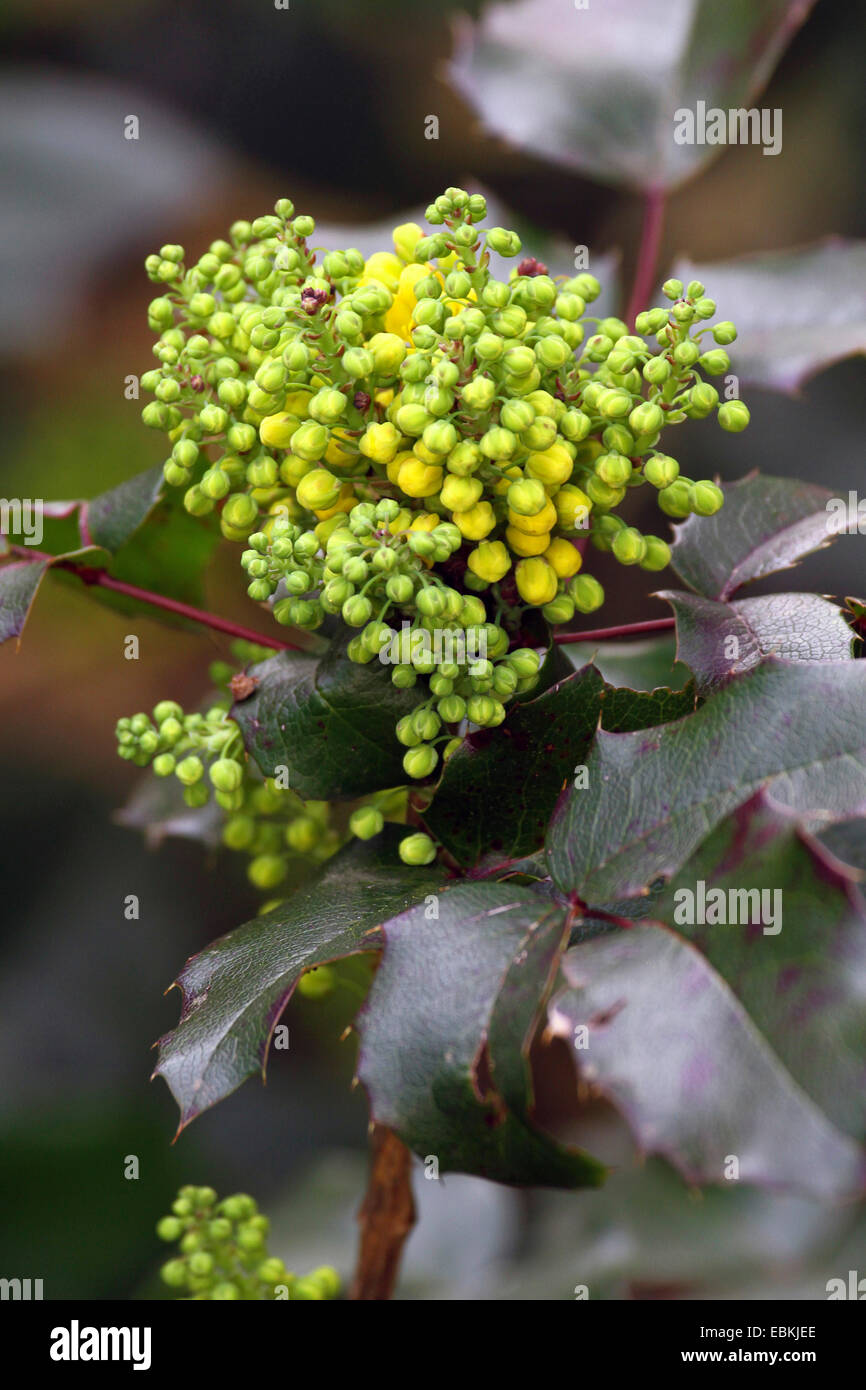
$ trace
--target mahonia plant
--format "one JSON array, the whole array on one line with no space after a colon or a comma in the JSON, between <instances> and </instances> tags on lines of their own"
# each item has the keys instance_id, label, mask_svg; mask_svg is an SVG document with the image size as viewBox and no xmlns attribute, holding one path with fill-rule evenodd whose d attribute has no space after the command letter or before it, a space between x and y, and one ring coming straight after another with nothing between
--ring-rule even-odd
<instances>
[{"instance_id":1,"label":"mahonia plant","mask_svg":"<svg viewBox=\"0 0 866 1390\"><path fill-rule=\"evenodd\" d=\"M641 532L617 513L629 490L649 483L665 517L712 516L724 500L715 482L684 477L676 459L658 447L663 427L716 414L721 428L738 433L750 416L741 400L722 401L707 377L727 373L733 323L709 324L717 309L700 282L665 282L666 305L641 312L631 334L623 320L589 313L602 288L592 274L553 278L538 260L524 256L504 280L492 273L491 254L515 260L523 249L515 231L480 227L487 213L484 197L451 187L425 211L431 234L412 222L395 228L391 249L365 258L355 249L322 251L310 245L316 223L281 197L270 215L240 222L190 266L180 245L165 245L145 262L148 274L163 289L147 310L159 366L144 374L141 385L156 398L143 409L144 424L165 432L172 448L163 473L194 517L218 512L221 533L239 544L249 598L268 607L277 623L311 631L336 618L351 632L346 654L355 663L386 662L395 687L418 690L417 706L396 724L408 784L432 778L470 730L501 725L510 699L535 688L540 664L537 646L521 639L529 609L556 626L601 607L603 586L583 567L588 544L625 564L659 572L671 559L667 541ZM301 804L290 789L248 773L241 735L223 698L203 712L187 714L172 700L117 724L121 756L181 781L188 806L202 806L212 793L225 814L224 843L250 854L249 876L262 890L276 887L288 873L287 851L327 858L341 843L324 802ZM366 840L405 815L406 797L397 789L356 806L346 830ZM429 835L412 832L401 841L400 856L408 864L429 864L438 852Z\"/></svg>"},{"instance_id":2,"label":"mahonia plant","mask_svg":"<svg viewBox=\"0 0 866 1390\"><path fill-rule=\"evenodd\" d=\"M341 1290L338 1273L329 1266L318 1267L302 1278L290 1272L281 1259L267 1255L268 1218L260 1213L253 1197L239 1193L219 1201L213 1187L188 1185L181 1188L169 1214L160 1220L155 1231L166 1242L178 1242L180 1253L162 1266L161 1278L169 1288L180 1291L178 1296L196 1301L326 1300L336 1298Z\"/></svg>"}]
</instances>

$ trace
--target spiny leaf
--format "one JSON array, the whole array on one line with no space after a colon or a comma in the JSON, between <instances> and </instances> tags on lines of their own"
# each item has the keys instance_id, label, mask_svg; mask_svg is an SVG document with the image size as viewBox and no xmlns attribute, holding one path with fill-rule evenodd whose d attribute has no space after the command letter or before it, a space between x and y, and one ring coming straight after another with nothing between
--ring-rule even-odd
<instances>
[{"instance_id":1,"label":"spiny leaf","mask_svg":"<svg viewBox=\"0 0 866 1390\"><path fill-rule=\"evenodd\" d=\"M380 947L381 939L376 929L385 919L441 887L444 873L436 866L412 869L399 861L396 846L405 833L404 827L389 826L374 842L354 841L328 862L314 880L270 912L230 932L187 961L177 980L184 997L179 1025L160 1041L159 1061L154 1074L163 1076L180 1106L180 1127L235 1090L249 1075L264 1068L270 1038L302 972L310 967Z\"/></svg>"}]
</instances>

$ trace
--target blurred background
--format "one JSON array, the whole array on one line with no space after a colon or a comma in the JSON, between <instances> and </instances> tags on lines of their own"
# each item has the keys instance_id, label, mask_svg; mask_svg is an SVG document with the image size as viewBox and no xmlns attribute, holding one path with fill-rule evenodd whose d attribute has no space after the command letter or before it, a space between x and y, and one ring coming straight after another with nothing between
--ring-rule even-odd
<instances>
[{"instance_id":1,"label":"blurred background","mask_svg":"<svg viewBox=\"0 0 866 1390\"><path fill-rule=\"evenodd\" d=\"M319 222L318 242L369 249L451 183L489 192L499 222L520 227L526 251L549 259L552 273L570 269L570 247L583 243L627 293L641 221L640 197L514 149L484 130L470 104L448 81L454 27L479 11L447 0L293 0L285 10L266 0L129 0L121 7L103 0L8 0L0 20L3 51L0 91L0 341L3 426L0 496L86 498L163 459L162 440L140 424L140 403L124 399L124 378L151 365L144 256L164 242L181 242L196 255L237 217L256 217L285 194ZM161 1081L149 1085L153 1041L176 1021L178 994L163 995L186 956L256 912L257 901L236 864L189 842L168 839L156 853L113 820L138 775L114 755L114 720L169 696L192 704L206 694L208 662L227 651L221 639L120 617L53 576L46 583L20 648L0 650L0 857L2 904L0 1179L5 1194L0 1276L43 1278L46 1299L161 1297L154 1226L182 1181L250 1191L275 1220L273 1250L296 1269L327 1261L349 1276L367 1162L364 1097L350 1089L354 1041L338 1041L355 1005L348 993L290 1004L291 1049L273 1054L266 1089L254 1080L172 1142L176 1108ZM661 1162L617 1176L602 1194L517 1193L460 1176L416 1184L422 1221L409 1243L402 1298L572 1298L575 1284L589 1284L592 1297L823 1297L825 1278L865 1265L861 1217L747 1192L689 1193ZM729 148L668 200L660 268L683 254L700 264L750 251L786 248L827 235L866 236L863 54L866 8L821 0L783 55L760 105L784 109L784 154L768 160L755 147ZM753 427L737 438L699 424L682 427L675 452L691 476L739 477L755 467L849 489L862 478L866 409L862 360L846 360L813 377L795 397L746 389ZM774 585L842 595L866 591L853 540L844 539ZM599 566L610 623L662 615L650 578ZM249 622L233 554L218 553L208 580L207 607ZM141 899L140 921L125 921L122 901L132 892ZM140 661L122 659L125 633L140 635ZM124 139L124 119L138 116L140 139ZM139 1180L123 1177L127 1155L139 1157ZM429 115L439 119L438 140L424 138Z\"/></svg>"}]
</instances>

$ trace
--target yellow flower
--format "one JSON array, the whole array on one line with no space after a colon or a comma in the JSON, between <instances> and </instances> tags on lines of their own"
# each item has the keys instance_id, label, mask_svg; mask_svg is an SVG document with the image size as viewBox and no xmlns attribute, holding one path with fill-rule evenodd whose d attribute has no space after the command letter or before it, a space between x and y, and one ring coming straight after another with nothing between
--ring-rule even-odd
<instances>
[{"instance_id":1,"label":"yellow flower","mask_svg":"<svg viewBox=\"0 0 866 1390\"><path fill-rule=\"evenodd\" d=\"M493 509L488 501L480 501L472 508L454 514L454 522L465 538L471 540L481 540L489 534L496 524Z\"/></svg>"},{"instance_id":2,"label":"yellow flower","mask_svg":"<svg viewBox=\"0 0 866 1390\"><path fill-rule=\"evenodd\" d=\"M431 532L440 522L441 518L437 515L433 513L416 513L409 529L417 531Z\"/></svg>"},{"instance_id":3,"label":"yellow flower","mask_svg":"<svg viewBox=\"0 0 866 1390\"><path fill-rule=\"evenodd\" d=\"M398 477L400 469L404 463L415 458L414 453L410 450L400 452L386 464L386 475L389 481L396 486L398 483Z\"/></svg>"},{"instance_id":4,"label":"yellow flower","mask_svg":"<svg viewBox=\"0 0 866 1390\"><path fill-rule=\"evenodd\" d=\"M343 484L336 502L332 505L321 509L315 508L315 515L322 521L341 515L346 514L354 507L356 499L353 485L348 482Z\"/></svg>"},{"instance_id":5,"label":"yellow flower","mask_svg":"<svg viewBox=\"0 0 866 1390\"><path fill-rule=\"evenodd\" d=\"M396 227L393 232L393 242L396 254L405 262L412 261L417 243L424 235L422 228L416 223L409 222Z\"/></svg>"},{"instance_id":6,"label":"yellow flower","mask_svg":"<svg viewBox=\"0 0 866 1390\"><path fill-rule=\"evenodd\" d=\"M393 536L406 531L411 528L413 517L413 513L404 507L389 524L388 529Z\"/></svg>"},{"instance_id":7,"label":"yellow flower","mask_svg":"<svg viewBox=\"0 0 866 1390\"><path fill-rule=\"evenodd\" d=\"M582 556L573 544L561 537L553 538L550 545L544 553L544 557L554 570L559 578L571 578L582 566Z\"/></svg>"},{"instance_id":8,"label":"yellow flower","mask_svg":"<svg viewBox=\"0 0 866 1390\"><path fill-rule=\"evenodd\" d=\"M387 423L368 425L359 445L360 452L374 461L387 464L396 455L401 439L400 433L393 424Z\"/></svg>"},{"instance_id":9,"label":"yellow flower","mask_svg":"<svg viewBox=\"0 0 866 1390\"><path fill-rule=\"evenodd\" d=\"M546 450L530 454L526 468L527 473L546 484L563 484L570 478L574 465L572 456L563 444L556 442Z\"/></svg>"},{"instance_id":10,"label":"yellow flower","mask_svg":"<svg viewBox=\"0 0 866 1390\"><path fill-rule=\"evenodd\" d=\"M392 293L396 293L400 282L401 274L404 268L403 264L395 254L388 252L376 252L366 261L364 271L359 279L361 284L375 280L385 285Z\"/></svg>"},{"instance_id":11,"label":"yellow flower","mask_svg":"<svg viewBox=\"0 0 866 1390\"><path fill-rule=\"evenodd\" d=\"M528 535L535 536L551 531L557 520L556 510L552 502L547 498L543 507L539 512L531 516L526 516L509 509L508 514L508 521L511 528Z\"/></svg>"},{"instance_id":12,"label":"yellow flower","mask_svg":"<svg viewBox=\"0 0 866 1390\"><path fill-rule=\"evenodd\" d=\"M522 559L516 567L515 575L518 591L526 603L536 607L540 607L552 601L558 590L558 578L552 566L542 557Z\"/></svg>"},{"instance_id":13,"label":"yellow flower","mask_svg":"<svg viewBox=\"0 0 866 1390\"><path fill-rule=\"evenodd\" d=\"M275 448L287 448L290 443L292 436L298 428L301 422L298 416L288 411L283 411L263 418L259 427L259 435L262 443L268 447Z\"/></svg>"},{"instance_id":14,"label":"yellow flower","mask_svg":"<svg viewBox=\"0 0 866 1390\"><path fill-rule=\"evenodd\" d=\"M464 511L474 506L481 498L483 491L483 484L479 479L471 477L462 478L449 473L442 486L440 497L443 506L454 512Z\"/></svg>"},{"instance_id":15,"label":"yellow flower","mask_svg":"<svg viewBox=\"0 0 866 1390\"><path fill-rule=\"evenodd\" d=\"M285 396L284 409L301 418L307 418L309 402L313 394L312 390L302 388L290 392Z\"/></svg>"},{"instance_id":16,"label":"yellow flower","mask_svg":"<svg viewBox=\"0 0 866 1390\"><path fill-rule=\"evenodd\" d=\"M511 550L521 556L534 556L543 554L550 544L550 533L545 531L539 535L532 536L524 532L519 531L512 527L508 527L506 531L506 539Z\"/></svg>"},{"instance_id":17,"label":"yellow flower","mask_svg":"<svg viewBox=\"0 0 866 1390\"><path fill-rule=\"evenodd\" d=\"M503 543L499 541L485 541L470 552L467 562L469 569L480 578L490 582L495 582L502 578L511 566L511 559Z\"/></svg>"},{"instance_id":18,"label":"yellow flower","mask_svg":"<svg viewBox=\"0 0 866 1390\"><path fill-rule=\"evenodd\" d=\"M554 504L559 524L563 529L573 530L584 525L592 507L592 503L586 494L579 488L573 485L565 485L557 492Z\"/></svg>"},{"instance_id":19,"label":"yellow flower","mask_svg":"<svg viewBox=\"0 0 866 1390\"><path fill-rule=\"evenodd\" d=\"M441 487L443 476L443 468L426 464L414 457L402 463L397 476L397 486L410 497L423 498L434 495Z\"/></svg>"}]
</instances>

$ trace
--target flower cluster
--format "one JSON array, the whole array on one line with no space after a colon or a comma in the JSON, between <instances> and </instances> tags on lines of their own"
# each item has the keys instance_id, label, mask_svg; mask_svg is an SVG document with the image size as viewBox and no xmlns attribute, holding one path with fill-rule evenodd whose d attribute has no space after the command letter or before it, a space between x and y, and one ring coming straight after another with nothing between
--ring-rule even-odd
<instances>
[{"instance_id":1,"label":"flower cluster","mask_svg":"<svg viewBox=\"0 0 866 1390\"><path fill-rule=\"evenodd\" d=\"M336 1298L340 1290L339 1276L331 1267L320 1267L301 1279L289 1271L282 1260L267 1255L268 1218L260 1214L253 1198L241 1193L219 1201L213 1188L187 1185L181 1189L170 1213L157 1224L157 1236L166 1241L179 1243L180 1254L161 1267L162 1281L192 1300L319 1300Z\"/></svg>"},{"instance_id":2,"label":"flower cluster","mask_svg":"<svg viewBox=\"0 0 866 1390\"><path fill-rule=\"evenodd\" d=\"M508 699L533 689L540 658L525 642L524 611L535 608L554 626L601 606L603 587L583 566L588 545L652 572L669 564L668 542L641 532L617 513L631 489L649 483L665 516L712 515L724 500L714 482L683 477L676 458L658 448L662 427L715 413L722 428L739 432L750 420L745 404L725 400L706 378L727 374L734 324L709 324L717 308L700 282L666 281L666 305L639 313L633 333L619 318L590 315L601 286L590 273L554 278L535 258L521 258L506 279L494 274L492 257L519 258L521 240L507 228L481 229L485 198L451 187L426 210L430 233L413 223L395 228L392 249L365 258L355 249L319 251L309 245L316 223L280 198L272 214L236 224L191 266L181 246L167 245L145 263L162 292L148 307L159 365L141 378L156 399L143 409L144 423L167 432L172 448L163 468L168 485L184 488L184 507L197 517L214 513L226 538L246 544L241 557L250 599L267 605L278 623L312 631L336 614L351 633L347 655L359 664L381 659L398 688L419 686L417 707L397 725L407 779L430 779L469 727L501 724ZM210 786L228 814L225 842L252 854L251 875L262 888L276 885L287 872L279 827L256 820L289 793L269 782L253 785L227 704L189 717L166 701L149 717L139 714L117 726L121 755L182 780L189 805L202 805ZM328 855L336 844L326 813L296 803L284 831L289 848ZM387 811L373 802L356 808L347 829L366 838L378 832ZM429 862L436 849L425 835L411 835L400 850L407 862Z\"/></svg>"}]
</instances>

